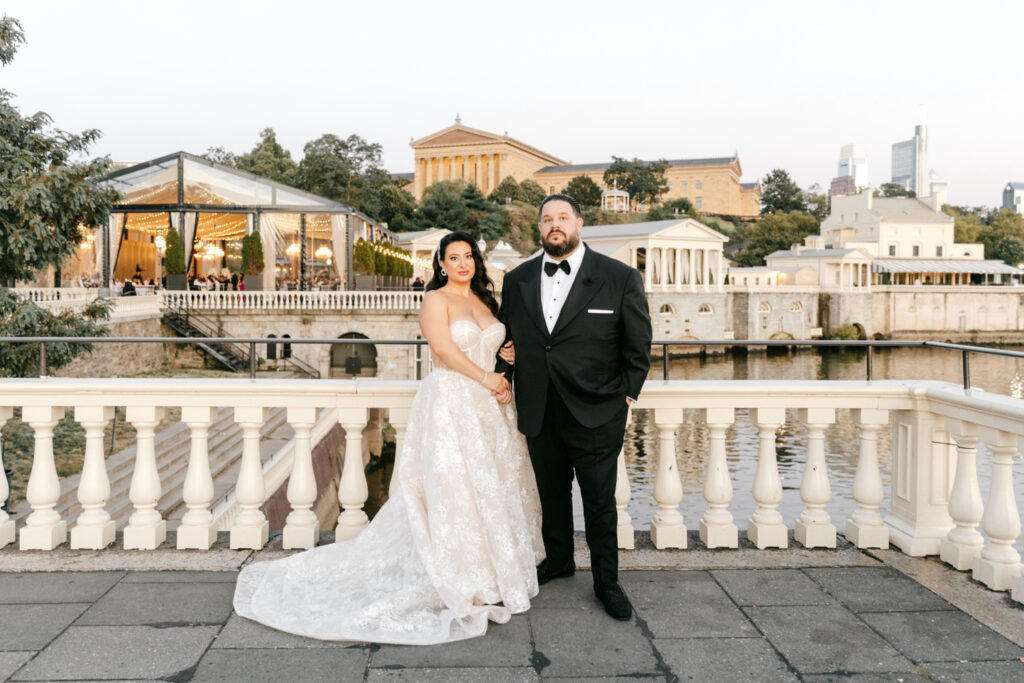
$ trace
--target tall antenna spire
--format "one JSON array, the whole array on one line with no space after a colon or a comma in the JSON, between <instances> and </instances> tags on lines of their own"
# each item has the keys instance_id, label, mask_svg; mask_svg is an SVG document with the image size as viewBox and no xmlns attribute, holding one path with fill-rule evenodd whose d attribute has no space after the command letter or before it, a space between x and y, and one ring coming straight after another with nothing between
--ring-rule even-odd
<instances>
[{"instance_id":1,"label":"tall antenna spire","mask_svg":"<svg viewBox=\"0 0 1024 683\"><path fill-rule=\"evenodd\" d=\"M461 117L459 113L457 113L455 119L455 124L461 124Z\"/></svg>"}]
</instances>

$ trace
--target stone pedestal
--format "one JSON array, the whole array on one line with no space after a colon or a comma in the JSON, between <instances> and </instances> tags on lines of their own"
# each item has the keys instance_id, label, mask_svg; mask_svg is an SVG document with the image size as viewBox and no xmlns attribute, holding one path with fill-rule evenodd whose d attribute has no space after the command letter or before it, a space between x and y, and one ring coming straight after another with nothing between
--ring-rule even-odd
<instances>
[{"instance_id":1,"label":"stone pedestal","mask_svg":"<svg viewBox=\"0 0 1024 683\"><path fill-rule=\"evenodd\" d=\"M127 550L135 549L140 550L153 550L157 548L166 541L166 520L161 520L157 523L150 526L129 526L124 529L123 536L123 547Z\"/></svg>"},{"instance_id":2,"label":"stone pedestal","mask_svg":"<svg viewBox=\"0 0 1024 683\"><path fill-rule=\"evenodd\" d=\"M709 548L717 548L721 547L734 549L738 547L738 527L734 524L730 524L725 526L719 525L710 526L702 519L699 525L699 532L701 541Z\"/></svg>"},{"instance_id":3,"label":"stone pedestal","mask_svg":"<svg viewBox=\"0 0 1024 683\"><path fill-rule=\"evenodd\" d=\"M269 522L265 520L260 527L251 526L247 527L234 526L230 532L230 549L249 549L258 550L265 546L269 539Z\"/></svg>"},{"instance_id":4,"label":"stone pedestal","mask_svg":"<svg viewBox=\"0 0 1024 683\"><path fill-rule=\"evenodd\" d=\"M115 522L111 520L102 525L85 527L77 525L71 529L71 549L86 549L99 550L105 548L113 543L115 539Z\"/></svg>"},{"instance_id":5,"label":"stone pedestal","mask_svg":"<svg viewBox=\"0 0 1024 683\"><path fill-rule=\"evenodd\" d=\"M65 520L61 520L57 524L50 526L31 527L26 525L21 529L19 537L19 549L24 550L52 550L67 541L67 524Z\"/></svg>"},{"instance_id":6,"label":"stone pedestal","mask_svg":"<svg viewBox=\"0 0 1024 683\"><path fill-rule=\"evenodd\" d=\"M837 544L837 528L832 524L807 524L799 520L795 524L795 530L794 537L796 541L805 547L810 548L816 548L820 547L829 548L836 548Z\"/></svg>"},{"instance_id":7,"label":"stone pedestal","mask_svg":"<svg viewBox=\"0 0 1024 683\"><path fill-rule=\"evenodd\" d=\"M216 540L217 534L216 524L211 524L205 527L193 526L179 526L176 534L177 538L177 547L179 550L184 549L191 549L208 550Z\"/></svg>"},{"instance_id":8,"label":"stone pedestal","mask_svg":"<svg viewBox=\"0 0 1024 683\"><path fill-rule=\"evenodd\" d=\"M284 549L309 549L315 547L319 536L319 522L316 522L309 526L285 526L282 537L282 544Z\"/></svg>"}]
</instances>

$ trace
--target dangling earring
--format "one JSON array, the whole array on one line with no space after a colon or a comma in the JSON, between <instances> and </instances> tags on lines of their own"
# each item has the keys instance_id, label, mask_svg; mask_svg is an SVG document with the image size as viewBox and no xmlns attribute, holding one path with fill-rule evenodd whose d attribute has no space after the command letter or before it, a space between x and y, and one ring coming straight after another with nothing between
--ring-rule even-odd
<instances>
[{"instance_id":1,"label":"dangling earring","mask_svg":"<svg viewBox=\"0 0 1024 683\"><path fill-rule=\"evenodd\" d=\"M441 267L440 270L441 276L447 278L447 273L445 269L446 268Z\"/></svg>"}]
</instances>

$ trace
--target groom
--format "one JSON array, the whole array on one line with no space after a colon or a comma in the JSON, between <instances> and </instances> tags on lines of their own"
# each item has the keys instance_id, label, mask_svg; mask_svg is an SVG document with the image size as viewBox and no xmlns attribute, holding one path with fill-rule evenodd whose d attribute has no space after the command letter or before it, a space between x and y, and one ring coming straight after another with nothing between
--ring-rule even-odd
<instances>
[{"instance_id":1,"label":"groom","mask_svg":"<svg viewBox=\"0 0 1024 683\"><path fill-rule=\"evenodd\" d=\"M515 346L514 380L519 430L526 436L543 509L542 533L547 557L538 568L539 584L574 574L571 486L574 474L581 490L587 541L590 550L595 593L611 616L622 621L631 618L632 607L618 584L617 519L614 496L618 455L622 446L629 404L636 400L649 370L652 329L642 278L637 270L588 248L579 240L583 223L578 203L566 194L553 194L542 200L538 222L544 256L526 261L505 276L499 316Z\"/></svg>"}]
</instances>

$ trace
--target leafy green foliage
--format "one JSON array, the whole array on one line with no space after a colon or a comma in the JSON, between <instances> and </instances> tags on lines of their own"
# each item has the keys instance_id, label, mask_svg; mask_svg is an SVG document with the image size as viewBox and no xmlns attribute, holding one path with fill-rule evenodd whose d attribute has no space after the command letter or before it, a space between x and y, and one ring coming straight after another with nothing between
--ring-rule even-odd
<instances>
[{"instance_id":1,"label":"leafy green foliage","mask_svg":"<svg viewBox=\"0 0 1024 683\"><path fill-rule=\"evenodd\" d=\"M565 189L565 193L575 198L582 208L601 206L601 188L588 176L582 174L571 179Z\"/></svg>"},{"instance_id":2,"label":"leafy green foliage","mask_svg":"<svg viewBox=\"0 0 1024 683\"><path fill-rule=\"evenodd\" d=\"M92 337L107 336L110 328L101 323L108 319L113 303L111 299L95 299L83 309L50 311L17 295L10 289L0 287L0 336L20 337L31 336L73 337L78 336ZM29 377L39 375L39 348L37 344L0 343L0 377ZM60 342L47 344L47 364L49 369L56 369L67 365L78 355L91 351L94 347L90 344Z\"/></svg>"},{"instance_id":3,"label":"leafy green foliage","mask_svg":"<svg viewBox=\"0 0 1024 683\"><path fill-rule=\"evenodd\" d=\"M298 167L288 151L277 141L275 132L273 128L267 127L260 132L260 140L251 151L233 158L233 165L240 169L268 179L290 185L294 185ZM231 156L225 155L220 160L225 163L230 160ZM214 152L220 148L214 148L207 153Z\"/></svg>"},{"instance_id":4,"label":"leafy green foliage","mask_svg":"<svg viewBox=\"0 0 1024 683\"><path fill-rule=\"evenodd\" d=\"M667 220L675 218L683 218L687 217L692 218L699 219L700 217L695 210L693 203L687 198L681 197L669 201L663 204L657 205L645 214L645 220L650 221Z\"/></svg>"},{"instance_id":5,"label":"leafy green foliage","mask_svg":"<svg viewBox=\"0 0 1024 683\"><path fill-rule=\"evenodd\" d=\"M794 244L801 244L805 236L818 233L820 222L812 215L798 211L793 211L783 214L768 214L746 232L747 245L734 256L741 266L760 266L765 264L765 257L775 251L788 249Z\"/></svg>"},{"instance_id":6,"label":"leafy green foliage","mask_svg":"<svg viewBox=\"0 0 1024 683\"><path fill-rule=\"evenodd\" d=\"M166 250L163 263L163 267L166 273L171 274L182 274L186 272L183 243L177 231L173 229L169 229L165 236Z\"/></svg>"},{"instance_id":7,"label":"leafy green foliage","mask_svg":"<svg viewBox=\"0 0 1024 683\"><path fill-rule=\"evenodd\" d=\"M850 324L844 324L833 331L828 337L829 339L846 340L862 340L866 338L861 331L856 325Z\"/></svg>"},{"instance_id":8,"label":"leafy green foliage","mask_svg":"<svg viewBox=\"0 0 1024 683\"><path fill-rule=\"evenodd\" d=\"M785 170L777 168L770 171L761 182L762 190L762 196L761 200L762 206L761 215L788 213L794 211L804 211L806 207L803 193L795 182Z\"/></svg>"},{"instance_id":9,"label":"leafy green foliage","mask_svg":"<svg viewBox=\"0 0 1024 683\"><path fill-rule=\"evenodd\" d=\"M356 243L353 253L353 262L356 273L363 275L375 275L375 260L374 251L371 244L360 238Z\"/></svg>"},{"instance_id":10,"label":"leafy green foliage","mask_svg":"<svg viewBox=\"0 0 1024 683\"><path fill-rule=\"evenodd\" d=\"M241 242L242 262L242 272L247 275L256 275L262 273L265 266L262 239L259 230L251 234L244 237Z\"/></svg>"},{"instance_id":11,"label":"leafy green foliage","mask_svg":"<svg viewBox=\"0 0 1024 683\"><path fill-rule=\"evenodd\" d=\"M830 208L830 199L828 194L819 184L813 184L807 190L803 192L803 197L805 206L804 210L814 216L820 222L829 216Z\"/></svg>"},{"instance_id":12,"label":"leafy green foliage","mask_svg":"<svg viewBox=\"0 0 1024 683\"><path fill-rule=\"evenodd\" d=\"M489 201L503 205L510 201L520 200L520 187L518 182L511 176L506 176L491 193L487 198Z\"/></svg>"},{"instance_id":13,"label":"leafy green foliage","mask_svg":"<svg viewBox=\"0 0 1024 683\"><path fill-rule=\"evenodd\" d=\"M0 88L0 283L13 284L14 280L31 278L39 271L54 266L58 267L74 254L83 237L79 226L92 227L105 224L117 192L97 184L93 179L107 172L111 163L105 158L77 161L100 136L99 131L91 129L75 135L52 127L50 117L42 112L24 117L12 103L13 94ZM7 64L11 61L24 37L19 22L4 16L0 21L0 63Z\"/></svg>"},{"instance_id":14,"label":"leafy green foliage","mask_svg":"<svg viewBox=\"0 0 1024 683\"><path fill-rule=\"evenodd\" d=\"M879 189L881 196L886 197L902 197L915 198L916 194L915 191L907 189L902 184L890 182L888 183L883 183Z\"/></svg>"},{"instance_id":15,"label":"leafy green foliage","mask_svg":"<svg viewBox=\"0 0 1024 683\"><path fill-rule=\"evenodd\" d=\"M1008 265L1017 266L1024 263L1024 241L1020 237L1012 236L1005 236L995 243L991 255L992 258L999 259Z\"/></svg>"},{"instance_id":16,"label":"leafy green foliage","mask_svg":"<svg viewBox=\"0 0 1024 683\"><path fill-rule=\"evenodd\" d=\"M647 205L652 205L669 189L664 175L669 163L664 159L653 162L646 162L636 158L629 160L613 156L613 162L605 172L603 176L605 183L608 187L616 186L620 189L627 191L632 202L641 202Z\"/></svg>"},{"instance_id":17,"label":"leafy green foliage","mask_svg":"<svg viewBox=\"0 0 1024 683\"><path fill-rule=\"evenodd\" d=\"M531 179L526 179L519 184L519 200L536 207L540 207L540 204L547 195L541 186L535 181Z\"/></svg>"}]
</instances>

